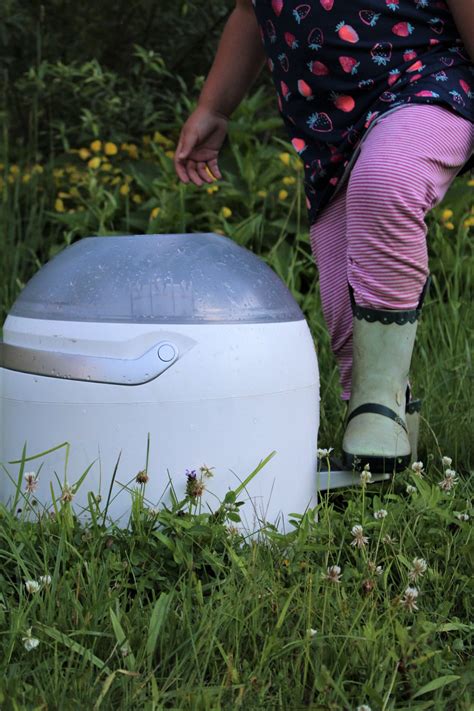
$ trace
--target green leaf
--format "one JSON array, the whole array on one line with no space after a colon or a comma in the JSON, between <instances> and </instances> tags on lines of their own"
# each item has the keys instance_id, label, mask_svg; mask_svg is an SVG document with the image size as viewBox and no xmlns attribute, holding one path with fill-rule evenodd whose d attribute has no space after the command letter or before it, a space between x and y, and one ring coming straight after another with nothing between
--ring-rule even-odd
<instances>
[{"instance_id":1,"label":"green leaf","mask_svg":"<svg viewBox=\"0 0 474 711\"><path fill-rule=\"evenodd\" d=\"M438 689L461 678L459 675L445 675L434 680L430 682L417 691L411 698L416 698L420 696Z\"/></svg>"},{"instance_id":2,"label":"green leaf","mask_svg":"<svg viewBox=\"0 0 474 711\"><path fill-rule=\"evenodd\" d=\"M150 663L157 644L158 636L165 620L171 599L171 593L161 593L160 596L156 602L150 619L147 642L146 643L146 654Z\"/></svg>"},{"instance_id":3,"label":"green leaf","mask_svg":"<svg viewBox=\"0 0 474 711\"><path fill-rule=\"evenodd\" d=\"M83 646L55 628L48 627L44 625L40 625L41 629L52 638L68 647L70 649L86 659L103 671L108 674L112 674L111 669L106 665L104 661L99 658L88 649Z\"/></svg>"}]
</instances>

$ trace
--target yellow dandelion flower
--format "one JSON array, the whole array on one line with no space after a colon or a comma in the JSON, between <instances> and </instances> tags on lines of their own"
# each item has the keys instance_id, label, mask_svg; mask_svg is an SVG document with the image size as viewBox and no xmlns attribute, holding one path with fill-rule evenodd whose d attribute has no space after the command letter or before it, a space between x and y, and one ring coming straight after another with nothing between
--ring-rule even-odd
<instances>
[{"instance_id":1,"label":"yellow dandelion flower","mask_svg":"<svg viewBox=\"0 0 474 711\"><path fill-rule=\"evenodd\" d=\"M208 194L212 195L215 192L219 190L219 186L215 185L211 185L206 189Z\"/></svg>"},{"instance_id":2,"label":"yellow dandelion flower","mask_svg":"<svg viewBox=\"0 0 474 711\"><path fill-rule=\"evenodd\" d=\"M70 182L77 182L81 181L82 177L82 176L80 173L76 172L70 175Z\"/></svg>"},{"instance_id":3,"label":"yellow dandelion flower","mask_svg":"<svg viewBox=\"0 0 474 711\"><path fill-rule=\"evenodd\" d=\"M165 154L168 158L173 159L175 154L175 152L170 150L166 151L165 150Z\"/></svg>"},{"instance_id":4,"label":"yellow dandelion flower","mask_svg":"<svg viewBox=\"0 0 474 711\"><path fill-rule=\"evenodd\" d=\"M285 176L282 180L282 182L286 185L292 185L296 183L296 178L293 176Z\"/></svg>"},{"instance_id":5,"label":"yellow dandelion flower","mask_svg":"<svg viewBox=\"0 0 474 711\"><path fill-rule=\"evenodd\" d=\"M31 175L28 173L27 173L22 176L22 182L24 183L28 183L31 179Z\"/></svg>"},{"instance_id":6,"label":"yellow dandelion flower","mask_svg":"<svg viewBox=\"0 0 474 711\"><path fill-rule=\"evenodd\" d=\"M91 158L88 162L88 167L92 169L98 169L101 164L101 160L98 156Z\"/></svg>"},{"instance_id":7,"label":"yellow dandelion flower","mask_svg":"<svg viewBox=\"0 0 474 711\"><path fill-rule=\"evenodd\" d=\"M258 191L257 195L262 198L266 198L268 193L267 192L266 190L262 190Z\"/></svg>"},{"instance_id":8,"label":"yellow dandelion flower","mask_svg":"<svg viewBox=\"0 0 474 711\"><path fill-rule=\"evenodd\" d=\"M280 190L278 194L278 196L279 200L284 201L288 196L288 192L285 190Z\"/></svg>"},{"instance_id":9,"label":"yellow dandelion flower","mask_svg":"<svg viewBox=\"0 0 474 711\"><path fill-rule=\"evenodd\" d=\"M133 180L133 176L128 175L124 175L124 179L127 184L132 182Z\"/></svg>"},{"instance_id":10,"label":"yellow dandelion flower","mask_svg":"<svg viewBox=\"0 0 474 711\"><path fill-rule=\"evenodd\" d=\"M143 202L143 198L142 196L138 194L134 194L132 197L133 202L137 203L135 204L140 204Z\"/></svg>"},{"instance_id":11,"label":"yellow dandelion flower","mask_svg":"<svg viewBox=\"0 0 474 711\"><path fill-rule=\"evenodd\" d=\"M116 185L120 183L120 179L121 180L119 176L118 176L113 179L112 179L111 183L112 185Z\"/></svg>"},{"instance_id":12,"label":"yellow dandelion flower","mask_svg":"<svg viewBox=\"0 0 474 711\"><path fill-rule=\"evenodd\" d=\"M64 169L56 169L54 170L53 171L53 176L56 178L60 178L64 177L64 173L65 173Z\"/></svg>"},{"instance_id":13,"label":"yellow dandelion flower","mask_svg":"<svg viewBox=\"0 0 474 711\"><path fill-rule=\"evenodd\" d=\"M86 148L84 147L79 150L79 155L81 159L86 160L91 156L91 154L89 150Z\"/></svg>"},{"instance_id":14,"label":"yellow dandelion flower","mask_svg":"<svg viewBox=\"0 0 474 711\"><path fill-rule=\"evenodd\" d=\"M44 167L39 164L35 164L32 169L32 172L41 174L44 173Z\"/></svg>"},{"instance_id":15,"label":"yellow dandelion flower","mask_svg":"<svg viewBox=\"0 0 474 711\"><path fill-rule=\"evenodd\" d=\"M65 210L64 204L62 199L58 198L55 202L55 210L58 212L64 212Z\"/></svg>"},{"instance_id":16,"label":"yellow dandelion flower","mask_svg":"<svg viewBox=\"0 0 474 711\"><path fill-rule=\"evenodd\" d=\"M11 175L8 175L8 176L7 180L9 184L13 184L15 181L15 177Z\"/></svg>"},{"instance_id":17,"label":"yellow dandelion flower","mask_svg":"<svg viewBox=\"0 0 474 711\"><path fill-rule=\"evenodd\" d=\"M108 142L105 144L105 148L104 150L106 155L112 156L117 154L118 153L118 149L116 145L112 142Z\"/></svg>"},{"instance_id":18,"label":"yellow dandelion flower","mask_svg":"<svg viewBox=\"0 0 474 711\"><path fill-rule=\"evenodd\" d=\"M161 208L160 207L156 207L151 211L150 215L150 219L154 219L160 214L161 210Z\"/></svg>"},{"instance_id":19,"label":"yellow dandelion flower","mask_svg":"<svg viewBox=\"0 0 474 711\"><path fill-rule=\"evenodd\" d=\"M295 170L300 171L304 170L303 169L303 163L297 157L293 162L293 166Z\"/></svg>"},{"instance_id":20,"label":"yellow dandelion flower","mask_svg":"<svg viewBox=\"0 0 474 711\"><path fill-rule=\"evenodd\" d=\"M449 220L453 215L454 214L452 210L450 209L446 209L442 212L441 219L444 220Z\"/></svg>"},{"instance_id":21,"label":"yellow dandelion flower","mask_svg":"<svg viewBox=\"0 0 474 711\"><path fill-rule=\"evenodd\" d=\"M58 194L59 197L62 198L68 198L70 197L70 193L61 191Z\"/></svg>"},{"instance_id":22,"label":"yellow dandelion flower","mask_svg":"<svg viewBox=\"0 0 474 711\"><path fill-rule=\"evenodd\" d=\"M111 171L112 169L112 164L109 162L104 162L101 166L101 170L104 171Z\"/></svg>"},{"instance_id":23,"label":"yellow dandelion flower","mask_svg":"<svg viewBox=\"0 0 474 711\"><path fill-rule=\"evenodd\" d=\"M156 130L153 137L153 141L164 146L167 146L172 145L172 141L164 136L163 134Z\"/></svg>"},{"instance_id":24,"label":"yellow dandelion flower","mask_svg":"<svg viewBox=\"0 0 474 711\"><path fill-rule=\"evenodd\" d=\"M474 179L470 179L467 184L469 185L467 186L474 186Z\"/></svg>"},{"instance_id":25,"label":"yellow dandelion flower","mask_svg":"<svg viewBox=\"0 0 474 711\"><path fill-rule=\"evenodd\" d=\"M217 179L211 171L207 165L205 167L205 172L210 176L212 180L216 181ZM169 153L171 153L170 151Z\"/></svg>"},{"instance_id":26,"label":"yellow dandelion flower","mask_svg":"<svg viewBox=\"0 0 474 711\"><path fill-rule=\"evenodd\" d=\"M280 160L287 166L291 164L290 163L291 158L290 153L286 152L282 153L280 153L279 156Z\"/></svg>"},{"instance_id":27,"label":"yellow dandelion flower","mask_svg":"<svg viewBox=\"0 0 474 711\"><path fill-rule=\"evenodd\" d=\"M451 222L447 222L443 225L448 229L451 230L455 229L455 225Z\"/></svg>"},{"instance_id":28,"label":"yellow dandelion flower","mask_svg":"<svg viewBox=\"0 0 474 711\"><path fill-rule=\"evenodd\" d=\"M137 159L138 157L138 147L134 144L130 144L127 146L127 150L129 154L129 156L133 159Z\"/></svg>"},{"instance_id":29,"label":"yellow dandelion flower","mask_svg":"<svg viewBox=\"0 0 474 711\"><path fill-rule=\"evenodd\" d=\"M20 170L18 165L14 164L10 166L10 172L12 175L16 175L19 174Z\"/></svg>"},{"instance_id":30,"label":"yellow dandelion flower","mask_svg":"<svg viewBox=\"0 0 474 711\"><path fill-rule=\"evenodd\" d=\"M120 188L120 194L126 196L124 195L128 195L130 191L130 188L128 184L123 184Z\"/></svg>"},{"instance_id":31,"label":"yellow dandelion flower","mask_svg":"<svg viewBox=\"0 0 474 711\"><path fill-rule=\"evenodd\" d=\"M224 206L221 211L222 216L226 219L232 216L232 210L229 208Z\"/></svg>"},{"instance_id":32,"label":"yellow dandelion flower","mask_svg":"<svg viewBox=\"0 0 474 711\"><path fill-rule=\"evenodd\" d=\"M464 227L468 228L474 226L474 216L472 217L470 217L464 220L463 225Z\"/></svg>"},{"instance_id":33,"label":"yellow dandelion flower","mask_svg":"<svg viewBox=\"0 0 474 711\"><path fill-rule=\"evenodd\" d=\"M90 145L91 150L96 153L100 152L102 147L102 142L99 140L94 140Z\"/></svg>"}]
</instances>

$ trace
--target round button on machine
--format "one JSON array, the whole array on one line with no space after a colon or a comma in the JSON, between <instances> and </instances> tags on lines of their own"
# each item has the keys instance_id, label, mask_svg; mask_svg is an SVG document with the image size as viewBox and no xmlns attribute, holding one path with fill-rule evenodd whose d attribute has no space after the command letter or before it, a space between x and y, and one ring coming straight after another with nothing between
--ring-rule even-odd
<instances>
[{"instance_id":1,"label":"round button on machine","mask_svg":"<svg viewBox=\"0 0 474 711\"><path fill-rule=\"evenodd\" d=\"M159 347L158 352L158 357L164 362L168 362L174 359L176 354L175 348L170 344L164 344Z\"/></svg>"}]
</instances>

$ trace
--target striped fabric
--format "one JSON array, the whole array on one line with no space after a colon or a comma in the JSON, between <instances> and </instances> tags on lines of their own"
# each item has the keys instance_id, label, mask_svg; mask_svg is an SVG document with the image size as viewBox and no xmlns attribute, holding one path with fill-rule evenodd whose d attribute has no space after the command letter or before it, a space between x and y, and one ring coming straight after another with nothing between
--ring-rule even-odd
<instances>
[{"instance_id":1,"label":"striped fabric","mask_svg":"<svg viewBox=\"0 0 474 711\"><path fill-rule=\"evenodd\" d=\"M411 104L405 106L381 119L360 145L360 153L345 184L310 227L311 248L318 267L323 313L330 334L332 349L339 366L343 400L349 399L351 387L352 347L352 313L347 282L353 287L356 303L367 307L403 310L415 308L429 272L428 264L425 215L442 200L460 168L474 152L474 123L438 105Z\"/></svg>"}]
</instances>

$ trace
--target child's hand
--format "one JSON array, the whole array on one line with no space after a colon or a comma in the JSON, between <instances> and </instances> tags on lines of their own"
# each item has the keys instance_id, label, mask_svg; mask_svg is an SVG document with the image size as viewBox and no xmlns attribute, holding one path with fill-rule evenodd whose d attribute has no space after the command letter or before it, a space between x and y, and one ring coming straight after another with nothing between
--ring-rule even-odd
<instances>
[{"instance_id":1,"label":"child's hand","mask_svg":"<svg viewBox=\"0 0 474 711\"><path fill-rule=\"evenodd\" d=\"M191 115L183 126L175 153L174 162L176 173L182 182L187 183L191 180L194 184L201 186L204 182L210 183L222 177L217 162L218 154L227 134L228 119L202 107L198 107Z\"/></svg>"}]
</instances>

